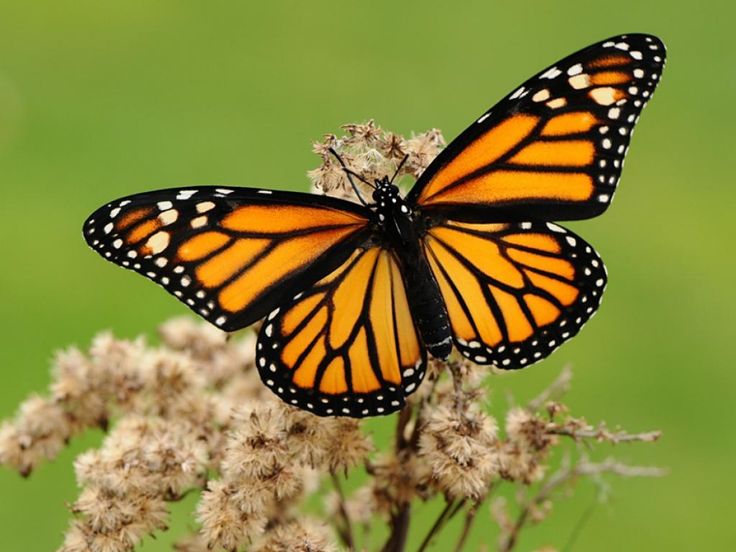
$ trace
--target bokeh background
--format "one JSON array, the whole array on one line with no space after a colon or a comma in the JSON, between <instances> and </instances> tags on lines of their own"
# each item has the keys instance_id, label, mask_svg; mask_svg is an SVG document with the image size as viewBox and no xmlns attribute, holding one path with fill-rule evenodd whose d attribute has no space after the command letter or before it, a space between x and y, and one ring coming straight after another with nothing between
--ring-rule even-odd
<instances>
[{"instance_id":1,"label":"bokeh background","mask_svg":"<svg viewBox=\"0 0 736 552\"><path fill-rule=\"evenodd\" d=\"M0 417L9 417L29 393L46 389L51 352L70 343L85 346L96 332L107 327L124 336L153 335L157 323L188 310L151 283L102 261L84 245L79 228L87 215L106 200L147 189L200 184L223 184L306 190L305 172L318 164L309 144L344 123L371 119L401 134L438 127L451 139L490 105L536 71L572 51L613 34L636 31L659 34L669 46L669 59L662 84L638 126L615 205L600 219L570 225L598 248L609 266L610 282L601 311L577 339L534 368L493 380L493 399L503 406L508 390L523 401L552 380L566 362L575 368L574 388L568 400L575 413L635 430L662 429L665 437L656 445L620 446L610 452L629 462L670 467L670 476L656 480L613 480L609 502L595 506L575 543L574 550L707 550L736 548L733 497L736 464L734 338L734 108L736 80L732 3L622 0L615 2L390 1L348 2L117 1L21 2L1 0L0 17ZM78 438L57 460L41 467L27 480L0 469L0 540L2 550L46 551L58 547L69 518L64 506L77 495L70 461L81 450L99 443L99 433ZM547 544L562 546L597 495L593 485L581 485L574 496L558 503L549 521L525 533L519 549L528 550ZM145 551L164 550L191 525L192 500L175 505L172 531L145 542ZM489 520L475 525L470 550L495 540ZM416 529L434 520L437 504L415 511ZM425 531L413 531L410 550Z\"/></svg>"}]
</instances>

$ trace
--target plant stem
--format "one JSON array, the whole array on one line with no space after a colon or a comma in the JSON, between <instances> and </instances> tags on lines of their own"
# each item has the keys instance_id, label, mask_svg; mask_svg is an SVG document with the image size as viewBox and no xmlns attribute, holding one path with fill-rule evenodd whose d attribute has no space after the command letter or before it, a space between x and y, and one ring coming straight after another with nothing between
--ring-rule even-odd
<instances>
[{"instance_id":1,"label":"plant stem","mask_svg":"<svg viewBox=\"0 0 736 552\"><path fill-rule=\"evenodd\" d=\"M454 500L451 500L446 503L445 508L440 513L435 522L423 540L417 551L418 552L423 552L426 550L434 536L439 532L450 515L451 511L456 504Z\"/></svg>"},{"instance_id":2,"label":"plant stem","mask_svg":"<svg viewBox=\"0 0 736 552\"><path fill-rule=\"evenodd\" d=\"M455 548L455 552L461 552L464 546L471 529L473 523L476 517L477 510L480 505L480 502L476 502L471 506L466 514L465 520L462 532Z\"/></svg>"},{"instance_id":3,"label":"plant stem","mask_svg":"<svg viewBox=\"0 0 736 552\"><path fill-rule=\"evenodd\" d=\"M382 552L402 552L405 548L410 519L410 503L406 503L401 505L397 513L391 515L391 533L388 540L382 549Z\"/></svg>"},{"instance_id":4,"label":"plant stem","mask_svg":"<svg viewBox=\"0 0 736 552\"><path fill-rule=\"evenodd\" d=\"M459 414L463 413L465 409L465 394L463 388L463 379L460 367L459 362L455 360L451 360L446 363L452 376L454 389L454 403L456 409Z\"/></svg>"},{"instance_id":5,"label":"plant stem","mask_svg":"<svg viewBox=\"0 0 736 552\"><path fill-rule=\"evenodd\" d=\"M406 405L399 413L397 420L397 424L395 440L395 449L397 454L406 447L407 443L405 436L405 429L412 416L412 409L411 405Z\"/></svg>"},{"instance_id":6,"label":"plant stem","mask_svg":"<svg viewBox=\"0 0 736 552\"><path fill-rule=\"evenodd\" d=\"M401 503L396 505L396 510L392 512L390 521L391 529L389 537L381 552L402 552L405 547L410 521L410 503ZM397 424L395 440L395 454L400 457L404 451L410 448L411 443L407 440L405 435L406 427L413 415L413 411L411 406L407 404L399 413L397 420Z\"/></svg>"},{"instance_id":7,"label":"plant stem","mask_svg":"<svg viewBox=\"0 0 736 552\"><path fill-rule=\"evenodd\" d=\"M351 551L355 549L354 539L352 525L345 504L345 496L338 477L335 473L331 473L332 481L338 495L338 512L344 526L342 528L338 527L338 533L345 546Z\"/></svg>"}]
</instances>

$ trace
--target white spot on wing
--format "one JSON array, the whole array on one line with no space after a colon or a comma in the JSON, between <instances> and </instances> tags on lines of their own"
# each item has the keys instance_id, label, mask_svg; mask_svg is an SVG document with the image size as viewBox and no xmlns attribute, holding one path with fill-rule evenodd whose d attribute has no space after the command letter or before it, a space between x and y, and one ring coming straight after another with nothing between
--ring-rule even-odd
<instances>
[{"instance_id":1,"label":"white spot on wing","mask_svg":"<svg viewBox=\"0 0 736 552\"><path fill-rule=\"evenodd\" d=\"M515 99L521 96L523 93L525 89L523 86L519 88L510 96L510 99Z\"/></svg>"},{"instance_id":2,"label":"white spot on wing","mask_svg":"<svg viewBox=\"0 0 736 552\"><path fill-rule=\"evenodd\" d=\"M532 96L532 100L535 102L541 102L546 100L550 98L550 94L549 90L545 88L537 92Z\"/></svg>"},{"instance_id":3,"label":"white spot on wing","mask_svg":"<svg viewBox=\"0 0 736 552\"><path fill-rule=\"evenodd\" d=\"M559 76L559 75L563 73L555 66L553 66L540 76L540 78L553 79Z\"/></svg>"},{"instance_id":4,"label":"white spot on wing","mask_svg":"<svg viewBox=\"0 0 736 552\"><path fill-rule=\"evenodd\" d=\"M177 220L178 216L178 211L175 209L169 209L159 214L158 218L161 223L165 225L171 224Z\"/></svg>"},{"instance_id":5,"label":"white spot on wing","mask_svg":"<svg viewBox=\"0 0 736 552\"><path fill-rule=\"evenodd\" d=\"M567 72L568 76L574 76L579 74L582 73L583 69L582 65L579 63L570 67Z\"/></svg>"},{"instance_id":6,"label":"white spot on wing","mask_svg":"<svg viewBox=\"0 0 736 552\"><path fill-rule=\"evenodd\" d=\"M590 87L590 78L588 74L582 73L571 77L568 80L569 84L575 89L578 90Z\"/></svg>"},{"instance_id":7,"label":"white spot on wing","mask_svg":"<svg viewBox=\"0 0 736 552\"><path fill-rule=\"evenodd\" d=\"M597 103L605 106L613 104L616 100L616 89L611 87L600 87L594 89L589 92L590 97Z\"/></svg>"},{"instance_id":8,"label":"white spot on wing","mask_svg":"<svg viewBox=\"0 0 736 552\"><path fill-rule=\"evenodd\" d=\"M176 197L179 200L186 200L192 197L197 191L198 190L183 190L179 191Z\"/></svg>"},{"instance_id":9,"label":"white spot on wing","mask_svg":"<svg viewBox=\"0 0 736 552\"><path fill-rule=\"evenodd\" d=\"M205 216L201 216L192 220L190 224L192 228L196 229L201 227L207 224L207 217Z\"/></svg>"},{"instance_id":10,"label":"white spot on wing","mask_svg":"<svg viewBox=\"0 0 736 552\"><path fill-rule=\"evenodd\" d=\"M159 231L152 235L147 241L145 245L150 250L152 254L158 254L162 252L169 245L170 237L170 233L163 231Z\"/></svg>"},{"instance_id":11,"label":"white spot on wing","mask_svg":"<svg viewBox=\"0 0 736 552\"><path fill-rule=\"evenodd\" d=\"M566 99L561 97L560 98L556 98L547 102L546 104L549 108L554 109L561 108L559 107L564 107L567 103Z\"/></svg>"}]
</instances>

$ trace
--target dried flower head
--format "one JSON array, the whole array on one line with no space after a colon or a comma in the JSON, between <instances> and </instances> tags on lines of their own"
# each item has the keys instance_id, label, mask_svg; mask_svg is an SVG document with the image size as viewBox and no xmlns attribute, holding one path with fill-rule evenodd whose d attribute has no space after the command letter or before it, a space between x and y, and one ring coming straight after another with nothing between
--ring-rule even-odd
<instances>
[{"instance_id":1,"label":"dried flower head","mask_svg":"<svg viewBox=\"0 0 736 552\"><path fill-rule=\"evenodd\" d=\"M313 150L322 158L322 164L317 168L307 173L315 189L324 193L356 201L357 197L343 169L338 161L331 153L331 149L337 153L349 169L353 171L369 182L396 174L397 179L405 175L417 177L421 174L436 156L444 145L444 139L437 129L415 135L408 139L384 130L369 119L367 123L343 125L343 129L348 133L344 136L327 135L322 143L315 144ZM362 195L370 197L370 190L359 180L354 180ZM404 164L399 167L406 156Z\"/></svg>"},{"instance_id":2,"label":"dried flower head","mask_svg":"<svg viewBox=\"0 0 736 552\"><path fill-rule=\"evenodd\" d=\"M286 434L281 411L278 407L264 407L235 414L234 427L225 446L225 457L221 466L222 471L230 476L239 478L246 477L259 478L270 473L288 458L288 450L286 440Z\"/></svg>"},{"instance_id":3,"label":"dried flower head","mask_svg":"<svg viewBox=\"0 0 736 552\"><path fill-rule=\"evenodd\" d=\"M203 495L197 508L197 515L202 527L202 536L210 549L216 546L229 550L236 550L263 533L267 523L267 497L262 494L260 488L243 488L221 481L210 481Z\"/></svg>"},{"instance_id":4,"label":"dried flower head","mask_svg":"<svg viewBox=\"0 0 736 552\"><path fill-rule=\"evenodd\" d=\"M326 524L308 518L304 518L280 525L269 531L253 548L253 552L337 552L338 548L331 538L329 529Z\"/></svg>"},{"instance_id":5,"label":"dried flower head","mask_svg":"<svg viewBox=\"0 0 736 552\"><path fill-rule=\"evenodd\" d=\"M368 467L369 473L373 476L371 501L375 504L375 511L380 513L387 514L398 504L409 504L416 498L426 499L431 496L427 491L427 482L430 476L431 469L425 458L403 450L398 453L391 453L383 454L371 460Z\"/></svg>"},{"instance_id":6,"label":"dried flower head","mask_svg":"<svg viewBox=\"0 0 736 552\"><path fill-rule=\"evenodd\" d=\"M323 452L324 464L332 474L341 471L347 471L351 468L361 464L365 461L368 455L373 449L372 441L360 428L360 422L351 418L330 418L328 423L324 425L324 448Z\"/></svg>"},{"instance_id":7,"label":"dried flower head","mask_svg":"<svg viewBox=\"0 0 736 552\"><path fill-rule=\"evenodd\" d=\"M419 441L420 455L424 457L431 468L432 483L443 493L452 498L468 498L476 501L485 494L493 477L498 471L498 459L495 420L474 407L464 411L460 411L441 405L433 410L427 420Z\"/></svg>"}]
</instances>

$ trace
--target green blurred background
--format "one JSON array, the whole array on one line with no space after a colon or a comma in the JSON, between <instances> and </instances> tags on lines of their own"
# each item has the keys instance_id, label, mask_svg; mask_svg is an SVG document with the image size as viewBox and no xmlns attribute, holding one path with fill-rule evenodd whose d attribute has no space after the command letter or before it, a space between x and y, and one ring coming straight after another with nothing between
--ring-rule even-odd
<instances>
[{"instance_id":1,"label":"green blurred background","mask_svg":"<svg viewBox=\"0 0 736 552\"><path fill-rule=\"evenodd\" d=\"M600 313L577 338L539 366L495 380L493 396L502 408L508 389L522 400L544 387L568 361L574 365L573 412L635 430L662 429L665 437L656 445L619 446L611 452L628 462L669 466L671 474L662 480L615 480L609 503L596 507L575 544L574 550L707 550L736 548L733 497L736 442L734 438L736 373L731 365L734 334L733 166L736 78L732 4L620 0L616 2L322 2L140 1L0 2L0 265L0 417L9 417L29 393L46 389L51 352L72 342L85 347L96 332L107 327L122 335L153 334L158 322L189 311L154 285L104 262L84 246L80 231L84 218L105 200L153 188L211 183L306 190L306 171L317 166L309 144L344 123L372 119L401 134L438 126L449 140L489 106L536 71L586 44L623 32L642 31L660 35L670 50L663 82L639 124L615 205L603 218L571 225L600 250L609 268L610 284ZM58 546L69 516L63 505L77 496L70 462L79 451L99 443L99 434L76 439L70 449L26 479L0 469L0 541L2 550L46 551ZM592 485L583 485L574 497L560 501L548 522L525 533L519 549L527 551L547 543L562 546L596 494ZM190 524L191 501L175 505L173 530L145 543L145 551L165 550ZM486 508L470 540L494 543ZM432 522L438 505L416 510L417 526ZM412 550L423 531L411 533Z\"/></svg>"}]
</instances>

